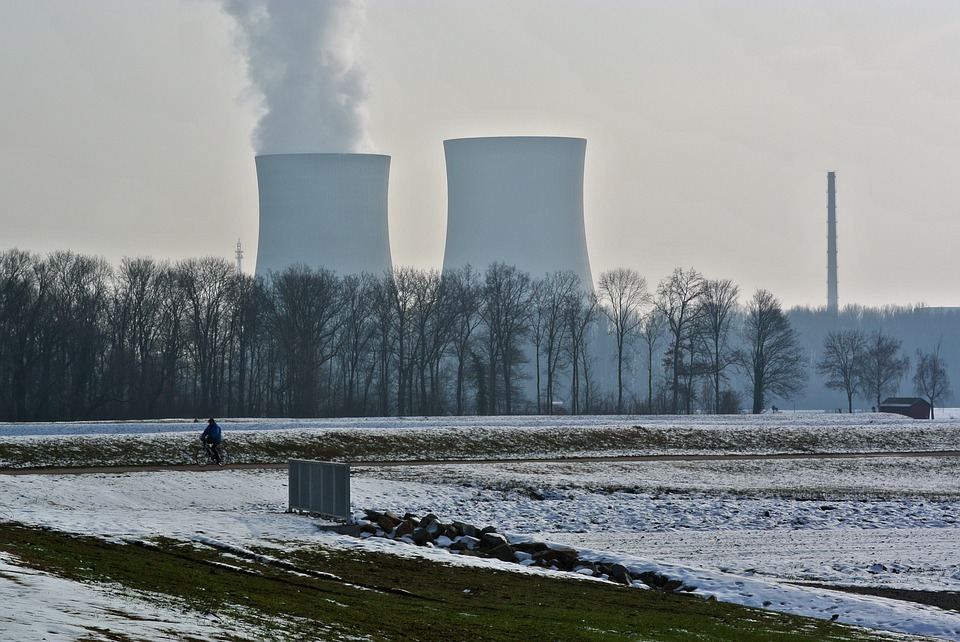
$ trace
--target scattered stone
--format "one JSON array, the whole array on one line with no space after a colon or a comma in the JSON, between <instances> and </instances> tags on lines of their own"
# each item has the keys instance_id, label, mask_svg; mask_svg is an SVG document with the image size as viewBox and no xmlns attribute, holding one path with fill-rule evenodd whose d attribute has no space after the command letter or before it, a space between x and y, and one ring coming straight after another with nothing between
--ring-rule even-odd
<instances>
[{"instance_id":1,"label":"scattered stone","mask_svg":"<svg viewBox=\"0 0 960 642\"><path fill-rule=\"evenodd\" d=\"M461 522L455 521L452 525L454 529L460 533L461 535L476 538L478 534L478 531L475 526Z\"/></svg>"},{"instance_id":2,"label":"scattered stone","mask_svg":"<svg viewBox=\"0 0 960 642\"><path fill-rule=\"evenodd\" d=\"M532 562L532 554L521 550L514 549L514 556L516 560L522 563L527 562Z\"/></svg>"},{"instance_id":3,"label":"scattered stone","mask_svg":"<svg viewBox=\"0 0 960 642\"><path fill-rule=\"evenodd\" d=\"M577 573L604 579L619 584L668 592L691 592L697 589L660 573L649 571L633 574L624 564L580 559L578 551L571 547L527 540L512 542L491 525L480 529L473 525L458 521L446 525L434 513L420 517L408 513L401 517L390 511L365 510L365 518L337 530L341 533L362 537L384 537L424 547L438 546L460 555L496 559L507 562Z\"/></svg>"},{"instance_id":4,"label":"scattered stone","mask_svg":"<svg viewBox=\"0 0 960 642\"><path fill-rule=\"evenodd\" d=\"M469 535L465 535L456 539L451 546L451 549L459 551L469 550L471 551L479 548L480 542L478 538Z\"/></svg>"},{"instance_id":5,"label":"scattered stone","mask_svg":"<svg viewBox=\"0 0 960 642\"><path fill-rule=\"evenodd\" d=\"M628 569L621 564L616 563L609 566L605 573L609 578L610 580L614 582L628 585L632 583L633 579Z\"/></svg>"},{"instance_id":6,"label":"scattered stone","mask_svg":"<svg viewBox=\"0 0 960 642\"><path fill-rule=\"evenodd\" d=\"M422 546L433 542L433 537L429 531L423 527L419 527L414 529L411 536L413 541L418 545Z\"/></svg>"},{"instance_id":7,"label":"scattered stone","mask_svg":"<svg viewBox=\"0 0 960 642\"><path fill-rule=\"evenodd\" d=\"M400 538L411 535L414 531L415 527L413 522L410 520L404 519L396 528L393 533L394 538Z\"/></svg>"},{"instance_id":8,"label":"scattered stone","mask_svg":"<svg viewBox=\"0 0 960 642\"><path fill-rule=\"evenodd\" d=\"M508 545L508 540L503 534L492 532L481 535L480 544L481 550L491 550L502 545Z\"/></svg>"},{"instance_id":9,"label":"scattered stone","mask_svg":"<svg viewBox=\"0 0 960 642\"><path fill-rule=\"evenodd\" d=\"M432 536L436 536L441 531L442 527L439 519L435 515L429 514L422 519L420 525L421 527L426 529Z\"/></svg>"},{"instance_id":10,"label":"scattered stone","mask_svg":"<svg viewBox=\"0 0 960 642\"><path fill-rule=\"evenodd\" d=\"M485 551L484 552L486 556L506 562L516 561L515 557L515 553L512 547L506 543L496 546Z\"/></svg>"},{"instance_id":11,"label":"scattered stone","mask_svg":"<svg viewBox=\"0 0 960 642\"><path fill-rule=\"evenodd\" d=\"M652 588L664 592L691 592L696 590L696 587L690 587L685 585L680 581L659 573L651 571L646 571L638 575L639 579Z\"/></svg>"},{"instance_id":12,"label":"scattered stone","mask_svg":"<svg viewBox=\"0 0 960 642\"><path fill-rule=\"evenodd\" d=\"M403 520L394 513L387 512L380 515L377 524L384 533L391 533Z\"/></svg>"},{"instance_id":13,"label":"scattered stone","mask_svg":"<svg viewBox=\"0 0 960 642\"><path fill-rule=\"evenodd\" d=\"M514 548L533 554L547 550L549 547L545 542L525 541L514 543Z\"/></svg>"}]
</instances>

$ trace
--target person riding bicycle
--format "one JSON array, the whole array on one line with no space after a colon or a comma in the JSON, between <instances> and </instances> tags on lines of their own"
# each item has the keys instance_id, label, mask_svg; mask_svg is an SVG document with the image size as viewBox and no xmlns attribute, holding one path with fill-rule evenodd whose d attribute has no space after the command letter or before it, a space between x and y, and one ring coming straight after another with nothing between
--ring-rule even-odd
<instances>
[{"instance_id":1,"label":"person riding bicycle","mask_svg":"<svg viewBox=\"0 0 960 642\"><path fill-rule=\"evenodd\" d=\"M200 439L212 453L217 462L220 462L219 446L222 441L222 431L220 427L214 419L210 418L206 427L202 433Z\"/></svg>"}]
</instances>

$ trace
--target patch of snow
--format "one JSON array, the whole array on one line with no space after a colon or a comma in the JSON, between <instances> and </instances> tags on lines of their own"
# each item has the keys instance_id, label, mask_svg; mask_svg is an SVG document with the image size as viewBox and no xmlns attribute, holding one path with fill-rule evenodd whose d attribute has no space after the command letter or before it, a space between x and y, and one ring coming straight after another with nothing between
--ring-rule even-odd
<instances>
[{"instance_id":1,"label":"patch of snow","mask_svg":"<svg viewBox=\"0 0 960 642\"><path fill-rule=\"evenodd\" d=\"M785 583L790 581L886 588L960 591L960 560L956 556L960 487L956 457L743 462L672 462L455 464L413 467L357 467L351 479L353 509L359 517L366 508L437 515L443 520L494 526L512 538L528 538L578 548L582 557L619 562L634 572L653 571L694 586L700 596L879 629L960 641L960 612ZM442 546L428 548L377 538L350 538L319 529L320 520L286 513L287 481L285 470L217 470L112 474L5 476L0 487L0 519L119 540L164 536L250 550L291 548L308 544L383 551L456 564L494 567L529 573L555 573L537 567L458 555ZM219 626L150 604L128 605L126 596L111 595L109 588L74 584L20 567L14 558L0 559L0 598L9 606L0 629L22 633L11 639L75 639L80 627L101 622L103 608L141 618L140 609L156 609L144 618L157 624L149 639L178 639L184 631L167 624L179 622L197 639L210 639ZM708 430L781 429L790 422L840 429L863 429L864 417L802 413L760 417L661 419L663 425L693 425ZM62 434L113 434L197 430L189 421L124 424L0 425L0 435L28 438ZM355 422L343 420L225 422L230 430L326 430L330 429L405 430L431 429L439 420L380 419ZM490 426L565 430L613 423L610 418L511 418L444 420L442 426ZM923 425L930 443L952 444L960 430L955 415L940 411L938 421ZM133 637L144 637L142 621L109 624ZM907 425L899 419L870 415L887 431ZM32 628L35 622L51 622L51 632ZM650 418L628 418L622 421L651 422Z\"/></svg>"},{"instance_id":2,"label":"patch of snow","mask_svg":"<svg viewBox=\"0 0 960 642\"><path fill-rule=\"evenodd\" d=\"M0 551L0 601L5 605L0 614L0 639L13 641L38 640L58 641L117 639L100 635L106 632L121 633L131 638L175 642L186 639L211 641L224 639L224 634L245 635L245 631L234 622L221 620L212 614L201 614L171 605L162 605L144 595L138 595L123 587L78 583L22 566L15 557Z\"/></svg>"}]
</instances>

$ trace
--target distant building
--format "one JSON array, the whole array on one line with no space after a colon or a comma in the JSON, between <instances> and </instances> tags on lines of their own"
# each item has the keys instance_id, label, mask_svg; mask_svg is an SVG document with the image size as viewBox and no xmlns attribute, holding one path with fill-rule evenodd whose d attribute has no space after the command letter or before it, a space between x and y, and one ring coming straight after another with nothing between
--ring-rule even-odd
<instances>
[{"instance_id":1,"label":"distant building","mask_svg":"<svg viewBox=\"0 0 960 642\"><path fill-rule=\"evenodd\" d=\"M891 397L884 400L881 404L879 410L882 412L892 413L904 415L916 419L931 419L932 409L932 405L923 398L909 397Z\"/></svg>"}]
</instances>

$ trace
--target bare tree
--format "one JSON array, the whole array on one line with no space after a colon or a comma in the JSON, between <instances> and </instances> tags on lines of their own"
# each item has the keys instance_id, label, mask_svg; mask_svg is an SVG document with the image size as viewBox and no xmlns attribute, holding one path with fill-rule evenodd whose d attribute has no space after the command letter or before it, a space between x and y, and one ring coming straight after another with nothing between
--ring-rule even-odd
<instances>
[{"instance_id":1,"label":"bare tree","mask_svg":"<svg viewBox=\"0 0 960 642\"><path fill-rule=\"evenodd\" d=\"M610 323L616 344L617 374L617 414L623 413L623 371L625 363L625 348L630 339L636 332L641 323L646 306L650 303L651 297L648 291L646 279L635 270L622 268L617 268L601 274L598 283L598 298L600 302L600 309Z\"/></svg>"},{"instance_id":2,"label":"bare tree","mask_svg":"<svg viewBox=\"0 0 960 642\"><path fill-rule=\"evenodd\" d=\"M743 337L746 347L739 357L740 365L752 388L753 404L752 413L759 414L763 411L767 397L771 395L787 398L801 391L807 374L802 366L802 354L797 335L784 314L778 300L769 292L761 289L756 292L747 309L743 330Z\"/></svg>"},{"instance_id":3,"label":"bare tree","mask_svg":"<svg viewBox=\"0 0 960 642\"><path fill-rule=\"evenodd\" d=\"M646 354L647 376L647 412L653 414L653 406L654 372L653 367L660 342L663 338L668 325L666 317L660 309L654 309L644 316L639 332L639 336L644 346Z\"/></svg>"},{"instance_id":4,"label":"bare tree","mask_svg":"<svg viewBox=\"0 0 960 642\"><path fill-rule=\"evenodd\" d=\"M917 359L917 365L913 380L916 392L927 399L931 406L931 419L934 419L934 407L937 400L942 400L950 395L950 381L946 366L940 354L942 338L930 353L924 353L918 349L916 353Z\"/></svg>"},{"instance_id":5,"label":"bare tree","mask_svg":"<svg viewBox=\"0 0 960 642\"><path fill-rule=\"evenodd\" d=\"M494 263L486 270L483 291L482 318L486 333L484 340L487 374L487 413L494 414L501 410L507 415L513 412L513 387L515 370L523 361L522 342L529 330L531 281L529 275L513 266L508 266L502 263ZM500 389L503 393L502 404L498 402Z\"/></svg>"},{"instance_id":6,"label":"bare tree","mask_svg":"<svg viewBox=\"0 0 960 642\"><path fill-rule=\"evenodd\" d=\"M537 279L531 282L531 307L532 311L530 325L530 336L534 349L534 370L536 397L536 414L542 414L543 399L542 380L542 365L543 357L542 352L546 333L548 310L548 306L546 293L547 287L545 279Z\"/></svg>"},{"instance_id":7,"label":"bare tree","mask_svg":"<svg viewBox=\"0 0 960 642\"><path fill-rule=\"evenodd\" d=\"M540 371L540 358L546 357L546 384L544 391L547 414L553 414L558 375L566 368L569 353L568 346L571 328L567 322L567 313L571 301L578 295L580 288L579 276L570 271L559 271L547 275L535 283L532 289L532 322L537 362L536 366L537 380L538 412L541 412Z\"/></svg>"},{"instance_id":8,"label":"bare tree","mask_svg":"<svg viewBox=\"0 0 960 642\"><path fill-rule=\"evenodd\" d=\"M702 275L694 269L684 270L678 268L659 284L654 304L666 320L671 339L667 360L672 372L671 392L672 390L671 414L678 414L680 410L680 399L681 377L684 373L685 359L698 323L699 302L704 291L705 281Z\"/></svg>"},{"instance_id":9,"label":"bare tree","mask_svg":"<svg viewBox=\"0 0 960 642\"><path fill-rule=\"evenodd\" d=\"M376 386L378 401L378 415L387 417L390 413L390 408L392 371L390 367L391 356L394 352L397 339L393 331L395 308L393 301L393 294L394 284L392 272L387 272L374 281L371 291L372 305L372 315L375 322L376 333L375 368L377 381Z\"/></svg>"},{"instance_id":10,"label":"bare tree","mask_svg":"<svg viewBox=\"0 0 960 642\"><path fill-rule=\"evenodd\" d=\"M411 313L416 297L415 283L418 277L416 269L410 267L397 267L386 279L388 300L392 307L392 330L394 338L395 356L397 365L396 370L398 378L397 391L397 416L402 416L410 412L410 398L412 387L413 356L411 344L414 340L411 336L412 328Z\"/></svg>"},{"instance_id":11,"label":"bare tree","mask_svg":"<svg viewBox=\"0 0 960 642\"><path fill-rule=\"evenodd\" d=\"M46 260L50 280L49 301L50 323L43 335L49 339L44 387L50 386L43 404L48 404L46 413L69 419L87 419L91 411L104 405L112 395L105 377L105 356L109 333L107 318L111 298L110 291L113 275L112 268L102 259L79 255L69 252L53 252Z\"/></svg>"},{"instance_id":12,"label":"bare tree","mask_svg":"<svg viewBox=\"0 0 960 642\"><path fill-rule=\"evenodd\" d=\"M451 338L453 355L456 363L455 402L457 416L465 413L467 371L476 340L475 332L481 321L480 310L481 288L479 276L469 265L463 268L446 272L443 275L445 285L444 292L451 308Z\"/></svg>"},{"instance_id":13,"label":"bare tree","mask_svg":"<svg viewBox=\"0 0 960 642\"><path fill-rule=\"evenodd\" d=\"M5 417L15 421L37 420L43 418L34 404L46 391L40 391L38 385L44 352L43 335L48 324L49 310L47 303L50 289L49 271L38 256L15 249L0 254L0 397Z\"/></svg>"},{"instance_id":14,"label":"bare tree","mask_svg":"<svg viewBox=\"0 0 960 642\"><path fill-rule=\"evenodd\" d=\"M257 382L256 371L261 345L257 337L264 335L266 302L264 278L237 273L237 277L231 318L229 379L230 385L227 403L228 414L240 413L244 416L255 416L257 411L250 401L257 398L253 391ZM234 403L234 392L237 399Z\"/></svg>"},{"instance_id":15,"label":"bare tree","mask_svg":"<svg viewBox=\"0 0 960 642\"><path fill-rule=\"evenodd\" d=\"M875 401L875 408L879 408L884 397L895 392L898 388L899 382L909 369L909 357L899 355L902 342L879 331L874 331L866 342L862 358L859 362L857 369L857 377L865 393L870 395Z\"/></svg>"},{"instance_id":16,"label":"bare tree","mask_svg":"<svg viewBox=\"0 0 960 642\"><path fill-rule=\"evenodd\" d=\"M301 265L294 265L279 274L272 275L271 287L273 306L270 316L272 334L280 357L281 388L287 413L294 417L316 416L321 413L322 402L329 397L321 394L321 368L333 357L336 338L343 320L341 287L339 279L329 270L322 269L314 270Z\"/></svg>"},{"instance_id":17,"label":"bare tree","mask_svg":"<svg viewBox=\"0 0 960 642\"><path fill-rule=\"evenodd\" d=\"M178 286L185 296L189 346L193 364L197 372L199 383L199 395L194 410L212 414L220 409L223 375L229 334L230 306L233 300L233 291L236 281L236 271L234 265L225 259L217 257L209 257L201 259L188 259L177 264L176 270Z\"/></svg>"},{"instance_id":18,"label":"bare tree","mask_svg":"<svg viewBox=\"0 0 960 642\"><path fill-rule=\"evenodd\" d=\"M374 309L376 278L367 273L359 275L349 275L343 278L342 283L344 321L339 337L338 346L340 375L343 382L343 408L347 416L358 416L366 406L366 394L373 379L371 349L376 333Z\"/></svg>"},{"instance_id":19,"label":"bare tree","mask_svg":"<svg viewBox=\"0 0 960 642\"><path fill-rule=\"evenodd\" d=\"M825 385L828 389L841 390L846 394L848 403L848 412L852 413L852 398L858 393L861 383L857 375L858 369L863 356L866 340L862 332L858 330L848 330L828 333L824 340L822 356L816 365L817 372L827 377Z\"/></svg>"},{"instance_id":20,"label":"bare tree","mask_svg":"<svg viewBox=\"0 0 960 642\"><path fill-rule=\"evenodd\" d=\"M146 258L123 260L118 270L114 293L112 321L112 354L117 382L116 390L124 410L122 416L155 416L157 400L170 374L163 366L167 364L162 357L164 341L176 339L182 334L165 322L166 304L170 291L169 266Z\"/></svg>"},{"instance_id":21,"label":"bare tree","mask_svg":"<svg viewBox=\"0 0 960 642\"><path fill-rule=\"evenodd\" d=\"M714 401L714 413L719 415L721 404L721 382L725 377L725 370L736 362L736 353L729 344L729 338L731 323L737 308L739 288L729 280L706 280L700 310L702 334L708 366L712 381Z\"/></svg>"},{"instance_id":22,"label":"bare tree","mask_svg":"<svg viewBox=\"0 0 960 642\"><path fill-rule=\"evenodd\" d=\"M184 412L185 400L179 396L188 392L192 386L186 383L181 373L188 370L184 365L188 359L187 353L188 331L186 310L188 306L186 292L180 285L180 276L177 268L163 261L149 281L151 296L158 296L157 305L144 320L144 325L151 324L153 328L144 327L139 334L143 342L138 344L138 352L148 365L144 382L146 398L146 416L154 417Z\"/></svg>"},{"instance_id":23,"label":"bare tree","mask_svg":"<svg viewBox=\"0 0 960 642\"><path fill-rule=\"evenodd\" d=\"M410 318L414 334L414 359L417 378L419 411L424 414L433 414L439 411L439 364L449 337L449 329L445 298L442 291L442 280L439 272L435 270L414 272L412 287L413 300L410 309Z\"/></svg>"},{"instance_id":24,"label":"bare tree","mask_svg":"<svg viewBox=\"0 0 960 642\"><path fill-rule=\"evenodd\" d=\"M599 305L595 292L581 290L567 301L566 318L571 339L569 343L571 372L571 412L578 415L581 411L589 413L591 397L591 380L590 376L591 358L589 349L590 338L599 314Z\"/></svg>"}]
</instances>

